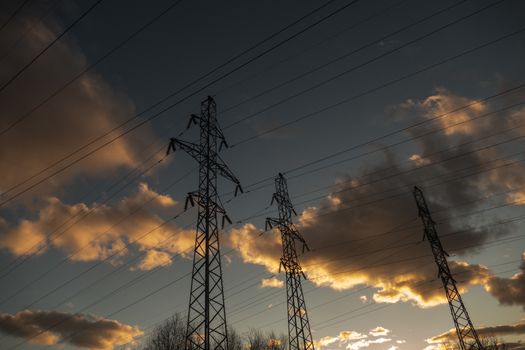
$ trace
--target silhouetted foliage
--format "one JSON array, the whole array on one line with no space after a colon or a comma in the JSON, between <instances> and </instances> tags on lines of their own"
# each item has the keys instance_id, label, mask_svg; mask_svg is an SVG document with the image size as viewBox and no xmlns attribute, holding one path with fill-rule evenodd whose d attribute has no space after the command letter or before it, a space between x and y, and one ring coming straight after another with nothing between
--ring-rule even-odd
<instances>
[{"instance_id":1,"label":"silhouetted foliage","mask_svg":"<svg viewBox=\"0 0 525 350\"><path fill-rule=\"evenodd\" d=\"M175 314L153 329L144 342L142 346L142 350L185 350L186 320L179 314ZM257 329L252 329L241 336L235 329L229 327L228 334L229 350L241 350L245 349L252 350L287 350L287 337L283 334L276 335L274 331L264 332Z\"/></svg>"}]
</instances>

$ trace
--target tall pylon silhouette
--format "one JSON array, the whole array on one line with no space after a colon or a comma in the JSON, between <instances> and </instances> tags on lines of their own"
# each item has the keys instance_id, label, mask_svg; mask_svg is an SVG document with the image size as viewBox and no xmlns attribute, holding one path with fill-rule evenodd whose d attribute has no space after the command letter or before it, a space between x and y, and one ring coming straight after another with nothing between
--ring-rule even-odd
<instances>
[{"instance_id":1,"label":"tall pylon silhouette","mask_svg":"<svg viewBox=\"0 0 525 350\"><path fill-rule=\"evenodd\" d=\"M454 323L461 350L469 350L484 349L481 343L457 288L456 283L449 268L447 260L448 255L442 246L435 227L435 223L432 218L423 193L421 189L415 186L413 192L422 222L424 226L424 235L430 244L438 269L438 276L441 278L448 302Z\"/></svg>"},{"instance_id":2,"label":"tall pylon silhouette","mask_svg":"<svg viewBox=\"0 0 525 350\"><path fill-rule=\"evenodd\" d=\"M218 153L223 146L228 146L218 123L216 102L209 96L201 105L201 115L192 115L188 124L188 128L193 124L198 124L200 128L200 143L196 144L172 138L169 145L168 152L181 149L197 160L199 164L199 191L190 192L186 199L185 210L189 204L198 206L198 216L196 238L194 252L186 338L186 350L200 349L205 350L229 350L228 340L219 239L218 214L222 215L222 227L226 221L231 222L224 209L220 203L217 190L217 180L218 174L236 184L235 195L242 190L239 181L220 157Z\"/></svg>"},{"instance_id":3,"label":"tall pylon silhouette","mask_svg":"<svg viewBox=\"0 0 525 350\"><path fill-rule=\"evenodd\" d=\"M289 346L289 350L314 350L314 346L303 292L301 282L301 276L307 279L298 262L295 241L301 242L303 253L305 249L309 250L307 243L298 231L292 221L292 214L297 215L290 200L286 180L280 172L275 179L276 192L273 194L271 203L277 202L279 214L279 218L266 218L266 229L276 227L280 230L281 234L283 253L280 262L279 271L284 268L286 275L287 308L288 318L288 324Z\"/></svg>"}]
</instances>

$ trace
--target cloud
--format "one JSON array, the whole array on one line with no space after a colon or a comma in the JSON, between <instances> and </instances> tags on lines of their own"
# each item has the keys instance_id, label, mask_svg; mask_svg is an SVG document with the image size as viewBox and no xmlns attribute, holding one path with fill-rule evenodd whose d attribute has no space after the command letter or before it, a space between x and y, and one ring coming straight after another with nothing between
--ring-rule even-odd
<instances>
[{"instance_id":1,"label":"cloud","mask_svg":"<svg viewBox=\"0 0 525 350\"><path fill-rule=\"evenodd\" d=\"M372 329L369 332L369 334L375 337L388 335L387 334L391 331L390 330L380 326L379 326Z\"/></svg>"},{"instance_id":2,"label":"cloud","mask_svg":"<svg viewBox=\"0 0 525 350\"><path fill-rule=\"evenodd\" d=\"M525 334L525 322L521 322L511 325L501 325L481 327L476 327L476 330L480 338L493 337L498 337L510 335L520 335ZM448 331L440 334L427 339L427 343L432 344L436 344L445 343L457 340L455 328Z\"/></svg>"},{"instance_id":3,"label":"cloud","mask_svg":"<svg viewBox=\"0 0 525 350\"><path fill-rule=\"evenodd\" d=\"M516 126L525 125L525 109L491 115L468 123L464 122L499 106L475 103L471 109L437 119L428 125L408 130L406 137L414 138L408 152L384 150L372 161L363 164L356 176L342 176L336 180L332 191L323 201L303 210L296 222L300 231L312 250L300 256L302 268L314 284L340 290L350 289L358 285L374 287L373 299L377 302L409 302L422 307L431 307L446 302L428 242L422 242L422 228L411 191L414 185L422 185L435 221L439 223L438 230L444 247L453 257L449 260L451 270L457 277L459 290L465 294L471 285L481 285L503 303L523 304L523 273L511 279L497 279L486 266L464 262L461 255L475 253L488 241L498 239L514 230L514 225L487 226L500 219L497 211L488 211L476 216L467 215L492 205L510 205L525 186L525 167L518 162L511 166L500 166L514 160L504 147L490 148L480 151L481 146L512 137L525 136L524 129ZM245 262L264 266L270 272L277 273L282 251L279 233L275 230L259 236L260 230L251 223L231 231L228 244L235 248ZM413 101L400 108L427 119L475 101L441 89L424 101ZM513 143L511 150L524 145ZM502 133L498 137L486 138L498 132ZM290 186L292 199L295 194ZM471 142L483 138L483 142ZM498 193L503 195L487 198Z\"/></svg>"},{"instance_id":4,"label":"cloud","mask_svg":"<svg viewBox=\"0 0 525 350\"><path fill-rule=\"evenodd\" d=\"M133 242L132 246L145 254L136 268L146 270L170 264L173 254L180 254L185 256L190 253L194 243L194 231L182 229L171 223L156 229L164 222L162 218L142 206L147 202L149 209L172 210L176 203L171 197L158 194L145 183L141 183L133 195L125 197L112 205L103 205L79 203L71 205L64 203L55 197L47 198L47 204L38 212L38 218L32 221L24 219L14 226L6 229L0 236L0 247L6 249L16 256L24 255L31 246L42 244L60 249L70 256L72 261L89 261L105 259L115 255L111 260L116 263L118 258L127 253L126 244ZM48 239L49 234L64 222L68 222L53 235L54 239ZM73 220L67 221L73 216Z\"/></svg>"},{"instance_id":5,"label":"cloud","mask_svg":"<svg viewBox=\"0 0 525 350\"><path fill-rule=\"evenodd\" d=\"M101 76L94 72L88 72L0 138L0 163L3 169L0 175L0 188L2 192L11 187L109 130L136 113L134 104L127 96L111 87ZM13 122L39 104L88 65L87 58L71 39L62 38L33 64L8 87L0 93L0 130L4 130ZM121 138L58 175L19 198L16 203L26 203L62 190L63 186L77 179L80 175L94 178L107 176L109 171L114 171L122 167L127 168L137 166L140 154L152 141L152 134L147 127L134 132L133 139ZM55 38L60 29L56 25L46 24L30 17L20 17L15 25L22 27L33 26L33 30L29 31L22 44L12 51L0 61L0 81L6 81L12 76L41 49ZM0 37L0 52L7 52L9 47L23 28L14 28ZM6 198L24 188L21 187L5 195ZM85 154L87 150L79 154Z\"/></svg>"},{"instance_id":6,"label":"cloud","mask_svg":"<svg viewBox=\"0 0 525 350\"><path fill-rule=\"evenodd\" d=\"M127 325L115 320L105 319L86 314L73 314L54 311L40 311L24 310L14 314L0 313L0 330L4 333L11 336L26 339L33 343L45 345L55 345L62 341L78 347L96 350L108 350L128 343L133 344L136 338L144 334L138 327Z\"/></svg>"},{"instance_id":7,"label":"cloud","mask_svg":"<svg viewBox=\"0 0 525 350\"><path fill-rule=\"evenodd\" d=\"M274 277L270 278L266 278L261 280L261 288L282 288L284 285L284 281Z\"/></svg>"},{"instance_id":8,"label":"cloud","mask_svg":"<svg viewBox=\"0 0 525 350\"><path fill-rule=\"evenodd\" d=\"M522 255L522 261L520 266L521 272L518 273L509 278L503 278L495 276L491 277L485 287L488 291L498 299L501 304L508 305L522 305L525 309L525 251Z\"/></svg>"},{"instance_id":9,"label":"cloud","mask_svg":"<svg viewBox=\"0 0 525 350\"><path fill-rule=\"evenodd\" d=\"M240 254L244 262L261 265L265 266L271 273L278 273L279 269L280 259L282 253L280 234L274 230L264 234L264 236L259 236L260 232L253 224L244 224L241 228L233 229L229 232L228 239L226 243L230 246L235 248ZM257 249L253 249L256 245Z\"/></svg>"},{"instance_id":10,"label":"cloud","mask_svg":"<svg viewBox=\"0 0 525 350\"><path fill-rule=\"evenodd\" d=\"M338 335L334 337L328 336L322 338L317 342L319 347L326 347L332 345L336 345L340 347L346 344L350 341L362 339L367 338L367 335L354 331L341 331Z\"/></svg>"},{"instance_id":11,"label":"cloud","mask_svg":"<svg viewBox=\"0 0 525 350\"><path fill-rule=\"evenodd\" d=\"M346 349L354 350L358 350L362 348L368 347L373 344L381 344L386 343L392 341L392 339L388 338L378 338L374 339L362 339L356 342L349 343L346 347Z\"/></svg>"}]
</instances>

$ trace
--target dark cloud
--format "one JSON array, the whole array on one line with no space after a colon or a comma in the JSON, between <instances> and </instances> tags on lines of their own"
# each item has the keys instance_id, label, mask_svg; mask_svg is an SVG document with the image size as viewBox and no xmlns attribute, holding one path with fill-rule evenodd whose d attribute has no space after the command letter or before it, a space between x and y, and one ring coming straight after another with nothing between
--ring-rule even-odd
<instances>
[{"instance_id":1,"label":"dark cloud","mask_svg":"<svg viewBox=\"0 0 525 350\"><path fill-rule=\"evenodd\" d=\"M108 350L120 345L134 342L135 338L140 336L144 333L137 327L123 324L118 321L101 318L85 314L73 314L54 311L24 310L14 314L0 313L0 330L4 333L11 336L29 340L34 343L48 345L54 345L60 342L65 342L75 346L96 350Z\"/></svg>"},{"instance_id":2,"label":"dark cloud","mask_svg":"<svg viewBox=\"0 0 525 350\"><path fill-rule=\"evenodd\" d=\"M475 119L500 107L482 103L439 89L436 94L421 101L404 102L396 112L415 113L426 118L436 117L464 105L471 104L471 108L439 118L427 125L409 130L408 136L415 138L404 149L379 151L382 156L363 165L357 177L348 176L338 179L332 193L316 207L307 208L299 217L300 231L313 250L301 256L303 268L314 283L336 289L347 289L362 284L377 288L373 298L379 302L410 301L424 307L446 302L428 243L422 241L423 230L417 215L417 209L411 191L414 185L421 186L424 190L445 249L452 255L450 266L459 283L459 287L464 293L470 284L481 284L502 301L487 281L502 281L502 292L506 283L520 285L521 279L510 280L494 278L488 268L481 265L471 265L454 256L474 252L486 242L511 232L513 225L489 226L499 216L489 211L482 215L466 216L473 212L494 205L506 205L524 199L525 173L523 165L517 162L511 166L502 166L513 160L506 147L479 149L506 139L525 135L523 128L516 127L525 123L525 109L516 109ZM279 233L275 232L258 237L255 226L247 225L241 229L231 231L230 244L236 247L246 262L264 265L272 272L276 272L281 252ZM479 200L496 193L504 194L491 199ZM515 295L509 297L517 303L524 303ZM430 134L429 130L441 130Z\"/></svg>"},{"instance_id":3,"label":"dark cloud","mask_svg":"<svg viewBox=\"0 0 525 350\"><path fill-rule=\"evenodd\" d=\"M495 276L489 279L486 287L491 294L496 297L501 304L508 305L522 305L525 309L525 253L522 255L521 272L514 275L510 278L503 278ZM525 330L525 325L523 325L523 326Z\"/></svg>"},{"instance_id":4,"label":"dark cloud","mask_svg":"<svg viewBox=\"0 0 525 350\"><path fill-rule=\"evenodd\" d=\"M0 190L5 191L30 176L119 124L124 120L135 114L134 103L126 96L109 86L102 77L93 72L88 72L0 138L0 162L3 170L0 176ZM0 94L0 130L3 130L43 101L56 90L84 69L88 63L86 57L71 39L63 38L54 45ZM80 175L93 177L106 176L110 170L137 165L141 150L153 140L149 132L142 128L137 139L130 140L122 138L25 195L26 202L45 193L49 194ZM17 22L20 27L3 33L0 39L0 52L10 52L0 60L0 81L6 81L35 56L41 49L55 38L57 34L56 29L35 19L20 17ZM8 51L18 32L24 32L25 26L33 26L22 43L13 50ZM25 185L5 195L6 198L24 188ZM87 150L79 154L85 154Z\"/></svg>"},{"instance_id":5,"label":"dark cloud","mask_svg":"<svg viewBox=\"0 0 525 350\"><path fill-rule=\"evenodd\" d=\"M481 339L497 338L505 336L512 336L521 335L525 334L525 322L521 322L513 325L500 325L481 327L476 328L478 335ZM426 340L430 344L437 344L453 342L457 340L455 328ZM512 349L517 349L525 346L521 343L505 343Z\"/></svg>"}]
</instances>

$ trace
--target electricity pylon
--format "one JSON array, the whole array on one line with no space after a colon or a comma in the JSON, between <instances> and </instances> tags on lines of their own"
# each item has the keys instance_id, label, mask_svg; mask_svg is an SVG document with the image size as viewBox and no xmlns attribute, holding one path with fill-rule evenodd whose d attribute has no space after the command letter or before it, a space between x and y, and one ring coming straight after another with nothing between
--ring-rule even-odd
<instances>
[{"instance_id":1,"label":"electricity pylon","mask_svg":"<svg viewBox=\"0 0 525 350\"><path fill-rule=\"evenodd\" d=\"M474 328L460 294L456 286L456 282L451 273L446 258L448 255L445 251L442 246L435 227L435 222L433 221L422 190L415 186L413 192L417 204L420 216L424 226L424 238L426 237L430 244L438 269L438 276L441 278L446 294L461 349L465 350L484 349Z\"/></svg>"},{"instance_id":2,"label":"electricity pylon","mask_svg":"<svg viewBox=\"0 0 525 350\"><path fill-rule=\"evenodd\" d=\"M314 346L307 313L301 282L301 276L306 277L299 264L295 245L295 241L299 241L302 245L303 253L305 249L309 250L306 242L294 225L292 221L292 214L296 214L289 197L286 180L281 173L275 178L276 192L273 194L271 203L276 202L278 203L279 218L266 218L266 229L276 227L278 227L281 233L283 251L283 255L280 260L279 273L283 266L286 274L287 309L288 315L288 324L289 346L289 350L314 350Z\"/></svg>"},{"instance_id":3,"label":"electricity pylon","mask_svg":"<svg viewBox=\"0 0 525 350\"><path fill-rule=\"evenodd\" d=\"M213 349L228 350L228 341L223 286L218 223L218 214L222 214L222 227L226 221L231 222L224 209L220 204L217 189L217 180L218 174L236 184L235 195L242 190L239 181L228 168L218 154L222 146L228 147L217 120L216 102L209 96L201 105L201 115L192 115L188 124L188 128L193 124L198 124L200 128L200 143L196 144L172 138L169 145L168 152L180 148L199 162L199 191L190 192L186 199L185 210L189 204L193 205L198 204L198 218L193 263L186 338L186 350L196 349L209 350Z\"/></svg>"}]
</instances>

